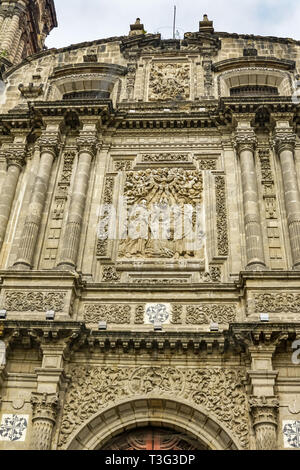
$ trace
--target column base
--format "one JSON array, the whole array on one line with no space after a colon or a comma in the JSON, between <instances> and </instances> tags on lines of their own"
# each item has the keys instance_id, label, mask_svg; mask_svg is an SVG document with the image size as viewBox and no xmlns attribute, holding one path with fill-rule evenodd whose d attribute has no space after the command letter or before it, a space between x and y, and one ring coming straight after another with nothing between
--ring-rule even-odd
<instances>
[{"instance_id":1,"label":"column base","mask_svg":"<svg viewBox=\"0 0 300 470\"><path fill-rule=\"evenodd\" d=\"M32 267L28 264L24 262L16 262L13 266L8 269L14 270L25 271L30 271Z\"/></svg>"},{"instance_id":2,"label":"column base","mask_svg":"<svg viewBox=\"0 0 300 470\"><path fill-rule=\"evenodd\" d=\"M67 263L59 263L54 269L65 271L72 271L72 272L76 271L76 269L75 265Z\"/></svg>"},{"instance_id":3,"label":"column base","mask_svg":"<svg viewBox=\"0 0 300 470\"><path fill-rule=\"evenodd\" d=\"M266 265L262 263L253 262L255 263L251 263L246 266L246 271L266 271L267 269Z\"/></svg>"}]
</instances>

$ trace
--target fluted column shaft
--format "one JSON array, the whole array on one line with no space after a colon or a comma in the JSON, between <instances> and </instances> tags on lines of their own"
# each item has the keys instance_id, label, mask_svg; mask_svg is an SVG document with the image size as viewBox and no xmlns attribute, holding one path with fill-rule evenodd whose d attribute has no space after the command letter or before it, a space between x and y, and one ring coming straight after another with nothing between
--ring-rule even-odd
<instances>
[{"instance_id":1,"label":"fluted column shaft","mask_svg":"<svg viewBox=\"0 0 300 470\"><path fill-rule=\"evenodd\" d=\"M19 19L19 14L14 14L11 20L8 28L3 39L2 45L1 46L3 50L7 50L10 53L11 46L18 30L20 17Z\"/></svg>"},{"instance_id":2,"label":"fluted column shaft","mask_svg":"<svg viewBox=\"0 0 300 470\"><path fill-rule=\"evenodd\" d=\"M285 203L290 240L292 255L294 269L300 270L300 196L296 173L296 168L294 158L294 149L296 137L291 128L287 127L283 129L280 128L275 131L275 144L279 157L281 165L283 181Z\"/></svg>"},{"instance_id":3,"label":"fluted column shaft","mask_svg":"<svg viewBox=\"0 0 300 470\"><path fill-rule=\"evenodd\" d=\"M58 394L40 393L37 392L32 394L31 402L33 409L32 421L33 425L30 447L33 450L49 450L51 449L53 429L56 421L58 402Z\"/></svg>"},{"instance_id":4,"label":"fluted column shaft","mask_svg":"<svg viewBox=\"0 0 300 470\"><path fill-rule=\"evenodd\" d=\"M10 214L16 191L16 189L22 168L23 158L23 153L19 157L12 160L8 159L8 167L1 190L0 197L0 250L1 250L3 243Z\"/></svg>"},{"instance_id":5,"label":"fluted column shaft","mask_svg":"<svg viewBox=\"0 0 300 470\"><path fill-rule=\"evenodd\" d=\"M49 183L53 162L56 155L58 140L58 136L49 138L45 136L40 139L41 153L39 166L28 210L28 214L26 218L20 242L17 259L14 265L14 269L31 269L33 262L33 258L37 240Z\"/></svg>"},{"instance_id":6,"label":"fluted column shaft","mask_svg":"<svg viewBox=\"0 0 300 470\"><path fill-rule=\"evenodd\" d=\"M279 404L277 397L256 397L254 396L250 398L250 408L256 440L256 446L257 450L275 450L278 448L277 441L277 424Z\"/></svg>"},{"instance_id":7,"label":"fluted column shaft","mask_svg":"<svg viewBox=\"0 0 300 470\"><path fill-rule=\"evenodd\" d=\"M89 180L90 178L91 164L95 149L95 136L88 136L86 137L80 137L78 140L79 147L78 164L74 182L66 228L64 235L61 255L58 265L61 269L76 268L81 233L86 201Z\"/></svg>"},{"instance_id":8,"label":"fluted column shaft","mask_svg":"<svg viewBox=\"0 0 300 470\"><path fill-rule=\"evenodd\" d=\"M265 263L263 243L263 238L261 226L258 197L257 178L255 169L254 158L254 153L256 141L255 135L252 130L251 130L236 133L236 141L237 149L240 159L242 182L244 217L246 240L247 266L247 270L260 270L265 269Z\"/></svg>"}]
</instances>

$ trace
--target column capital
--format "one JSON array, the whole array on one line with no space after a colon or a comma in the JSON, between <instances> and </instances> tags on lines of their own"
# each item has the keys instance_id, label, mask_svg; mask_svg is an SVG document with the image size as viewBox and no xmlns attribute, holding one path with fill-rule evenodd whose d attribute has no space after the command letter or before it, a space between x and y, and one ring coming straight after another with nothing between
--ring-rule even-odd
<instances>
[{"instance_id":1,"label":"column capital","mask_svg":"<svg viewBox=\"0 0 300 470\"><path fill-rule=\"evenodd\" d=\"M257 144L257 139L254 130L251 128L245 128L243 129L237 129L233 138L233 144L237 151L239 153L244 150L248 150L252 152L254 152L255 149Z\"/></svg>"},{"instance_id":2,"label":"column capital","mask_svg":"<svg viewBox=\"0 0 300 470\"><path fill-rule=\"evenodd\" d=\"M259 396L261 397L255 396L251 396L249 400L249 404L253 422L254 427L258 425L267 423L277 425L277 416L279 408L279 399L275 396L271 397Z\"/></svg>"},{"instance_id":3,"label":"column capital","mask_svg":"<svg viewBox=\"0 0 300 470\"><path fill-rule=\"evenodd\" d=\"M16 166L21 169L25 165L26 157L26 149L15 148L10 148L6 153L7 166L9 167L12 166Z\"/></svg>"},{"instance_id":4,"label":"column capital","mask_svg":"<svg viewBox=\"0 0 300 470\"><path fill-rule=\"evenodd\" d=\"M275 149L278 153L280 153L285 150L289 150L293 152L294 152L296 141L296 135L294 132L292 127L286 126L279 126L275 128L273 135L273 145Z\"/></svg>"},{"instance_id":5,"label":"column capital","mask_svg":"<svg viewBox=\"0 0 300 470\"><path fill-rule=\"evenodd\" d=\"M31 402L33 409L33 415L32 419L34 423L35 420L43 419L48 420L55 423L58 409L58 405L59 401L57 393L47 393L33 392L31 396Z\"/></svg>"},{"instance_id":6,"label":"column capital","mask_svg":"<svg viewBox=\"0 0 300 470\"><path fill-rule=\"evenodd\" d=\"M78 138L77 139L78 152L80 153L84 152L88 153L93 157L94 157L97 147L98 141L95 133L93 132L82 132Z\"/></svg>"},{"instance_id":7,"label":"column capital","mask_svg":"<svg viewBox=\"0 0 300 470\"><path fill-rule=\"evenodd\" d=\"M37 142L39 146L41 152L47 152L51 153L54 157L54 158L58 155L60 148L60 135L59 133L51 134L47 134L45 133L40 136Z\"/></svg>"}]
</instances>

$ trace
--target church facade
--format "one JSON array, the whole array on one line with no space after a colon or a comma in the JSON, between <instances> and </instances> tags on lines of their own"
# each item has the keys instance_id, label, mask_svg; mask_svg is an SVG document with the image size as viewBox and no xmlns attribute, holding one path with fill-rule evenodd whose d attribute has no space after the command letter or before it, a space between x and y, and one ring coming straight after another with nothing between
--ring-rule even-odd
<instances>
[{"instance_id":1,"label":"church facade","mask_svg":"<svg viewBox=\"0 0 300 470\"><path fill-rule=\"evenodd\" d=\"M0 139L0 449L14 450L189 449L213 450L300 449L300 124L299 101L300 42L296 40L215 32L213 23L205 15L196 32L186 32L183 39L162 39L159 34L146 33L140 19L130 26L129 35L73 45L60 49L44 49L45 38L57 24L54 0L4 0L0 2L0 68L1 72Z\"/></svg>"}]
</instances>

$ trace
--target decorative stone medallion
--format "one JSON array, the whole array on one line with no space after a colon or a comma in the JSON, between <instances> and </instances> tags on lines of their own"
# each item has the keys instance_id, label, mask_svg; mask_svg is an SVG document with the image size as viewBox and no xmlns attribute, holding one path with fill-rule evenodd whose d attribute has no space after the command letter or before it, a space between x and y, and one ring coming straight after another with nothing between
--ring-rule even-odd
<instances>
[{"instance_id":1,"label":"decorative stone medallion","mask_svg":"<svg viewBox=\"0 0 300 470\"><path fill-rule=\"evenodd\" d=\"M283 426L284 446L286 448L300 448L300 421L294 421L291 420L287 421L283 421Z\"/></svg>"},{"instance_id":2,"label":"decorative stone medallion","mask_svg":"<svg viewBox=\"0 0 300 470\"><path fill-rule=\"evenodd\" d=\"M0 428L0 441L25 441L28 424L29 416L27 415L3 414L1 423Z\"/></svg>"},{"instance_id":3,"label":"decorative stone medallion","mask_svg":"<svg viewBox=\"0 0 300 470\"><path fill-rule=\"evenodd\" d=\"M171 309L170 304L154 304L150 303L152 304L147 304L145 310L145 315L144 320L145 324L156 324L154 323L168 324L170 323L171 315Z\"/></svg>"}]
</instances>

